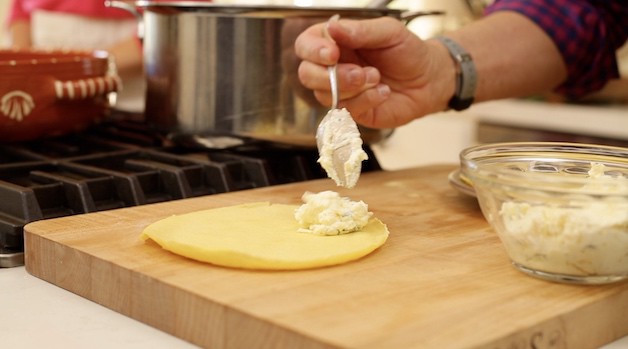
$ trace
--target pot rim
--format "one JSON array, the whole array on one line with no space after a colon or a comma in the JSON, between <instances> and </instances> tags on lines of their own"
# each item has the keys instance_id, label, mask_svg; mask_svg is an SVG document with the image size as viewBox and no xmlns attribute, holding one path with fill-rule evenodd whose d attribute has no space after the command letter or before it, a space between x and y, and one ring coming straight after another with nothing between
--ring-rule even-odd
<instances>
[{"instance_id":1,"label":"pot rim","mask_svg":"<svg viewBox=\"0 0 628 349\"><path fill-rule=\"evenodd\" d=\"M406 10L386 8L348 7L297 6L262 4L220 4L209 2L181 1L162 1L156 2L148 0L139 0L134 2L135 6L142 9L159 12L166 12L174 14L178 12L192 12L197 11L236 15L259 14L268 13L269 18L282 13L284 17L295 16L316 16L321 15L330 16L334 14L339 13L345 16L358 15L367 15L371 16L392 15L399 17Z\"/></svg>"}]
</instances>

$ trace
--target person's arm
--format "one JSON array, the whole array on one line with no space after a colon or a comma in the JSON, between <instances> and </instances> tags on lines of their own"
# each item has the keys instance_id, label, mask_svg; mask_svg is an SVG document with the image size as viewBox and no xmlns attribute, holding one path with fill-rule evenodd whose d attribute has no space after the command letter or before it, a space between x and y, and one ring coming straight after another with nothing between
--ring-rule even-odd
<instances>
[{"instance_id":1,"label":"person's arm","mask_svg":"<svg viewBox=\"0 0 628 349\"><path fill-rule=\"evenodd\" d=\"M122 74L131 71L136 71L142 68L143 60L140 42L136 36L132 36L115 44L112 46L104 49L110 53L114 57L117 70Z\"/></svg>"},{"instance_id":2,"label":"person's arm","mask_svg":"<svg viewBox=\"0 0 628 349\"><path fill-rule=\"evenodd\" d=\"M558 49L551 39L544 31L528 18L515 12L504 11L495 13L486 17L482 20L472 23L461 30L446 34L469 52L473 58L478 74L478 83L475 100L477 102L505 98L527 96L536 93L553 90L567 78L567 71L565 63Z\"/></svg>"},{"instance_id":3,"label":"person's arm","mask_svg":"<svg viewBox=\"0 0 628 349\"><path fill-rule=\"evenodd\" d=\"M14 48L28 48L32 46L31 34L30 21L24 20L17 20L12 22L9 26L9 30L10 46Z\"/></svg>"},{"instance_id":4,"label":"person's arm","mask_svg":"<svg viewBox=\"0 0 628 349\"><path fill-rule=\"evenodd\" d=\"M577 99L600 89L610 80L619 77L616 55L616 51L628 40L628 26L626 22L628 15L628 2L624 0L592 0L588 1L576 0L497 0L487 8L487 13L493 13L506 11L518 13L525 16L531 20L551 38L565 61L567 72L567 78L555 91L569 98Z\"/></svg>"},{"instance_id":5,"label":"person's arm","mask_svg":"<svg viewBox=\"0 0 628 349\"><path fill-rule=\"evenodd\" d=\"M358 123L371 127L382 128L399 126L430 113L446 110L455 89L455 65L446 48L436 40L423 41L413 34L400 22L389 18L359 21L345 20L311 27L299 36L295 44L296 54L304 60L299 67L299 78L306 87L314 90L316 96L322 103L329 104L330 98L326 66L341 62L338 67L339 88L341 93L340 105L347 108ZM566 76L566 70L560 54L547 35L531 21L519 14L508 12L498 12L457 31L446 34L473 55L479 80L476 96L477 101L520 96L535 92L550 90L562 82ZM328 30L335 43L322 35L324 25L328 25Z\"/></svg>"},{"instance_id":6,"label":"person's arm","mask_svg":"<svg viewBox=\"0 0 628 349\"><path fill-rule=\"evenodd\" d=\"M8 9L8 13L5 22L7 33L9 37L9 46L17 48L28 48L32 46L30 19L30 9L26 8L22 0L11 0L11 3Z\"/></svg>"}]
</instances>

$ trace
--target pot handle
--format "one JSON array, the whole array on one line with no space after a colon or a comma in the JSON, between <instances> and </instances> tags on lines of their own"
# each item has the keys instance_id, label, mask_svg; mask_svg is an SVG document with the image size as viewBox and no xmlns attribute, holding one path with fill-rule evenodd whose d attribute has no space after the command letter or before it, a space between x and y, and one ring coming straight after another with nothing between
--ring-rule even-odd
<instances>
[{"instance_id":1,"label":"pot handle","mask_svg":"<svg viewBox=\"0 0 628 349\"><path fill-rule=\"evenodd\" d=\"M58 80L54 80L55 97L60 100L76 100L92 98L96 96L118 91L122 85L119 76L113 74L104 76L85 79L62 81Z\"/></svg>"},{"instance_id":2,"label":"pot handle","mask_svg":"<svg viewBox=\"0 0 628 349\"><path fill-rule=\"evenodd\" d=\"M445 15L445 11L434 10L436 11L407 11L402 13L400 17L400 20L406 24L419 17L428 16L441 15Z\"/></svg>"},{"instance_id":3,"label":"pot handle","mask_svg":"<svg viewBox=\"0 0 628 349\"><path fill-rule=\"evenodd\" d=\"M111 0L105 0L104 3L106 7L110 7L125 10L129 12L135 16L138 22L137 35L140 40L144 40L144 31L145 33L144 26L143 15L139 12L135 6L130 3L125 1Z\"/></svg>"}]
</instances>

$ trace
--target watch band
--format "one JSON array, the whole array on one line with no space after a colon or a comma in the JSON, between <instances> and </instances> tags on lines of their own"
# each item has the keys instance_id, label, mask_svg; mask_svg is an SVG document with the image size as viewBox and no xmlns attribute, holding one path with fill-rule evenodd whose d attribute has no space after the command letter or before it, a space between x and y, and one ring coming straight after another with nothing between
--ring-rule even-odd
<instances>
[{"instance_id":1,"label":"watch band","mask_svg":"<svg viewBox=\"0 0 628 349\"><path fill-rule=\"evenodd\" d=\"M459 111L466 109L473 103L477 85L477 74L475 65L470 54L463 49L460 45L450 38L442 36L439 36L435 38L442 43L448 50L456 65L456 86L454 95L448 103L449 108Z\"/></svg>"}]
</instances>

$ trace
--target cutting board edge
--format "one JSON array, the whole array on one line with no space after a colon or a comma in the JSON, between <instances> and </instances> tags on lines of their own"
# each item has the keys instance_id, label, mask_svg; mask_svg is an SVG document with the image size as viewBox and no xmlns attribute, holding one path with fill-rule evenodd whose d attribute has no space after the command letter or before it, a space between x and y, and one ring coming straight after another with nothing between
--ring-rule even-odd
<instances>
[{"instance_id":1,"label":"cutting board edge","mask_svg":"<svg viewBox=\"0 0 628 349\"><path fill-rule=\"evenodd\" d=\"M232 307L189 293L163 281L155 279L146 274L139 274L139 280L130 281L131 287L146 290L139 293L134 292L130 299L113 299L109 293L99 295L94 283L103 282L111 284L130 277L112 273L113 269L126 274L131 271L121 270L109 261L97 258L87 252L73 249L72 253L53 247L60 244L39 234L25 231L25 243L30 249L35 244L52 244L51 253L37 256L26 254L26 269L29 274L60 287L112 310L194 344L206 347L249 348L253 345L259 348L265 348L265 343L258 340L267 337L274 347L280 343L293 347L325 349L342 347L331 343L321 342L321 338L313 338L297 329L291 329L274 322L269 322L241 309ZM621 298L628 299L628 288L616 292L609 298L599 300L552 319L547 319L540 323L503 336L481 346L489 345L495 348L506 348L515 345L547 345L546 341L564 340L567 349L584 349L598 347L628 334L628 326L621 327L621 312L608 312L609 303L622 304ZM185 330L187 321L207 321L208 317L213 319L211 329L208 334L192 333ZM579 326L587 326L589 330L599 334L593 341L568 334L580 332ZM164 294L178 299L177 304L190 304L190 308L178 309L173 303L169 306L164 306ZM230 336L229 333L240 331L247 327L256 332L257 336ZM161 308L154 318L140 316L149 312L132 310L140 308ZM581 311L587 312L587 319L598 319L585 323L578 319ZM35 263L44 263L52 268L34 268ZM63 275L71 272L74 281L69 283ZM180 323L174 320L164 322L162 318L179 319ZM67 270L66 265L74 265L79 267ZM80 281L75 280L77 275L81 276ZM212 309L209 313L200 309ZM609 322L616 326L608 326Z\"/></svg>"},{"instance_id":2,"label":"cutting board edge","mask_svg":"<svg viewBox=\"0 0 628 349\"><path fill-rule=\"evenodd\" d=\"M591 349L600 347L628 335L628 316L624 315L622 320L621 312L608 312L609 304L624 304L625 310L622 314L628 314L628 288L611 293L610 297L586 304L578 308L554 318L547 319L540 323L510 333L490 343L483 344L474 348L485 348L489 346L494 349L509 348L554 348L577 349ZM596 333L596 336L581 336L582 329L585 325L589 333Z\"/></svg>"},{"instance_id":3,"label":"cutting board edge","mask_svg":"<svg viewBox=\"0 0 628 349\"><path fill-rule=\"evenodd\" d=\"M25 250L33 248L34 244L47 244L49 253L37 255L26 254L25 270L33 276L57 286L116 312L196 345L204 347L237 348L276 348L277 346L319 349L334 349L342 346L324 342L298 330L278 325L237 308L228 306L192 293L142 273L134 279L130 271L115 267L113 262L98 258L85 251L73 250L68 254L61 244L36 233L25 231ZM131 292L132 296L124 298L112 297L110 292L99 294L97 284L101 282L111 285L119 282L120 288L129 286L137 291ZM209 318L211 322L206 333L188 331L186 324L192 321L206 322ZM246 329L256 332L256 336L243 336L238 333ZM149 308L160 309L157 313L141 310ZM151 317L141 316L143 314L155 314ZM268 342L260 341L260 338L268 338ZM67 270L68 265L77 266ZM181 308L181 304L189 305ZM70 273L72 278L66 277Z\"/></svg>"},{"instance_id":4,"label":"cutting board edge","mask_svg":"<svg viewBox=\"0 0 628 349\"><path fill-rule=\"evenodd\" d=\"M85 251L73 250L68 254L66 249L53 247L54 252L46 254L47 258L41 260L32 254L25 253L25 269L31 275L119 313L189 342L203 347L236 348L275 348L278 344L296 348L329 349L341 348L340 344L328 343L327 339L300 332L298 328L291 328L284 324L278 325L248 313L242 309L228 306L192 293L147 275L142 274L125 283L132 285L131 297L122 298L110 297L110 292L99 294L96 283L120 283L120 279L133 278L131 270L116 268L114 262L97 258ZM63 247L60 243L39 234L25 231L25 251L42 242L48 245ZM211 326L207 326L208 332L190 331L186 323L197 321L206 322L211 318ZM242 327L253 328L258 331L255 336L229 335L237 332ZM159 309L158 313L140 310L148 308ZM171 297L178 297L177 302L164 300ZM184 309L177 306L181 304L189 304ZM142 316L142 314L154 314L154 316ZM262 338L269 338L269 342L264 342ZM75 266L68 270L68 265Z\"/></svg>"}]
</instances>

